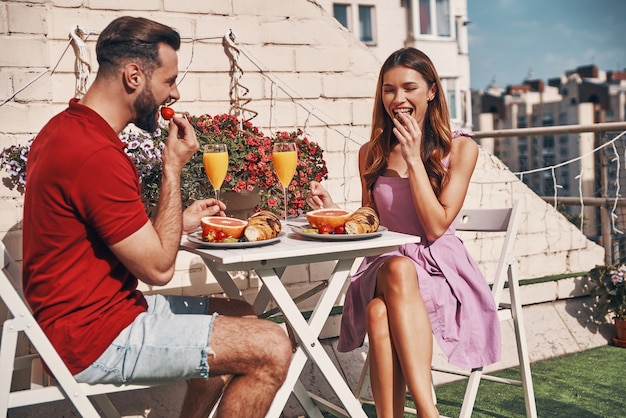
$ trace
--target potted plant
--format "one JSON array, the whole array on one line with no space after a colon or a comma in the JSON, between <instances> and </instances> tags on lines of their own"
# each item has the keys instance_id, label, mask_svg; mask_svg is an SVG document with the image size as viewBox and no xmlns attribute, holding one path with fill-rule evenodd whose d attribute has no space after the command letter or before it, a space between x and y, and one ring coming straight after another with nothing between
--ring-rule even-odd
<instances>
[{"instance_id":1,"label":"potted plant","mask_svg":"<svg viewBox=\"0 0 626 418\"><path fill-rule=\"evenodd\" d=\"M321 181L326 178L328 172L321 147L307 138L300 129L290 132L278 132L272 136L267 136L249 122L245 122L226 114L213 116L205 114L198 117L190 116L191 122L195 129L201 150L206 143L226 143L229 154L229 169L221 190L221 196L228 206L227 214L236 216L233 195L252 199L250 210L266 209L283 216L282 190L272 166L271 151L274 142L296 142L298 151L298 163L295 175L288 187L288 217L297 217L306 211L305 195L311 180ZM120 139L127 144L125 150L136 165L142 189L142 199L147 209L156 207L159 196L161 177L161 154L168 132L167 127L162 127L153 134L130 128L125 129L120 135ZM214 196L212 188L204 171L202 151L196 153L184 168L181 177L181 192L184 206L195 200ZM7 186L23 191L26 184L26 164L30 142L26 145L6 147L0 156L0 164L9 174ZM247 210L243 209L239 217L244 218Z\"/></svg>"},{"instance_id":2,"label":"potted plant","mask_svg":"<svg viewBox=\"0 0 626 418\"><path fill-rule=\"evenodd\" d=\"M590 271L589 275L594 285L591 290L591 294L597 297L597 306L599 313L605 316L611 314L614 320L616 329L616 335L614 339L615 344L621 347L626 347L626 291L624 281L626 273L626 264L613 265L597 266Z\"/></svg>"}]
</instances>

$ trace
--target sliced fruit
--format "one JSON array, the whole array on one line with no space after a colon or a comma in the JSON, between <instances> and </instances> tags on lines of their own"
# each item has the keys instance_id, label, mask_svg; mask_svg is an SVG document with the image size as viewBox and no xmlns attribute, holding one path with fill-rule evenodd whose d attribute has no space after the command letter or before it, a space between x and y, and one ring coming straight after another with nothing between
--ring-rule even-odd
<instances>
[{"instance_id":1,"label":"sliced fruit","mask_svg":"<svg viewBox=\"0 0 626 418\"><path fill-rule=\"evenodd\" d=\"M336 208L328 209L319 209L307 212L306 217L311 227L319 229L321 226L326 225L331 226L333 230L339 226L343 225L352 213L348 210Z\"/></svg>"},{"instance_id":2,"label":"sliced fruit","mask_svg":"<svg viewBox=\"0 0 626 418\"><path fill-rule=\"evenodd\" d=\"M209 216L201 218L202 233L203 237L213 235L216 241L220 241L228 237L239 239L242 235L247 225L247 221L235 218L220 216Z\"/></svg>"}]
</instances>

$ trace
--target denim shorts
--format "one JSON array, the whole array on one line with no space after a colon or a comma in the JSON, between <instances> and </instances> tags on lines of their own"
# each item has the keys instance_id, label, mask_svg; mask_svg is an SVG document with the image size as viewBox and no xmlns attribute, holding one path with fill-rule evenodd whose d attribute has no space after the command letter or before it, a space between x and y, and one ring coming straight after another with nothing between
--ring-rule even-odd
<instances>
[{"instance_id":1,"label":"denim shorts","mask_svg":"<svg viewBox=\"0 0 626 418\"><path fill-rule=\"evenodd\" d=\"M109 383L118 384L130 382L153 382L163 380L177 380L193 378L208 378L209 369L206 356L213 354L209 346L213 323L217 313L209 315L208 297L199 297L151 295L146 297L148 304L148 311L141 314L126 328L122 331L99 358L87 368L74 376L78 382L91 383Z\"/></svg>"}]
</instances>

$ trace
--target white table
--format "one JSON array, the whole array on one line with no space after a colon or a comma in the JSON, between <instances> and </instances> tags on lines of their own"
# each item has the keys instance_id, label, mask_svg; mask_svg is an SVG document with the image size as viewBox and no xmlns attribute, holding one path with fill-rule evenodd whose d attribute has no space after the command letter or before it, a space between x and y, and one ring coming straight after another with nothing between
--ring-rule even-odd
<instances>
[{"instance_id":1,"label":"white table","mask_svg":"<svg viewBox=\"0 0 626 418\"><path fill-rule=\"evenodd\" d=\"M299 343L293 355L286 381L278 392L266 416L279 418L292 391L310 417L322 418L321 412L298 379L309 357L317 366L343 404L345 416L367 418L361 405L348 386L320 343L319 335L344 285L357 258L384 253L393 250L399 245L419 241L419 237L385 231L380 237L351 241L321 241L305 239L291 232L288 226L283 225L284 236L275 244L249 248L226 249L204 248L183 238L181 248L201 257L228 297L244 299L242 294L227 271L255 270L263 284L253 304L259 313L264 312L271 298L281 310L287 323L291 326ZM281 277L287 266L329 261L338 261L328 281L327 287L323 290L308 322L304 318L297 306L281 281ZM323 405L325 401L315 396L315 402ZM336 407L326 403L330 409L337 411Z\"/></svg>"}]
</instances>

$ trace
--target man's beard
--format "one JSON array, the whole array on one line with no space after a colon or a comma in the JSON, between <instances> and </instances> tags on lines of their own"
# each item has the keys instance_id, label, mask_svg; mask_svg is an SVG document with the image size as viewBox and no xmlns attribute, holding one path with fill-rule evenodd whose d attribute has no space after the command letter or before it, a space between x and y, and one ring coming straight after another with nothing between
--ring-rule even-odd
<instances>
[{"instance_id":1,"label":"man's beard","mask_svg":"<svg viewBox=\"0 0 626 418\"><path fill-rule=\"evenodd\" d=\"M151 89L151 86L148 82L144 90L137 98L134 103L134 107L136 114L136 120L134 123L137 127L151 133L155 132L158 127L156 116L159 108L159 106L154 99Z\"/></svg>"}]
</instances>

